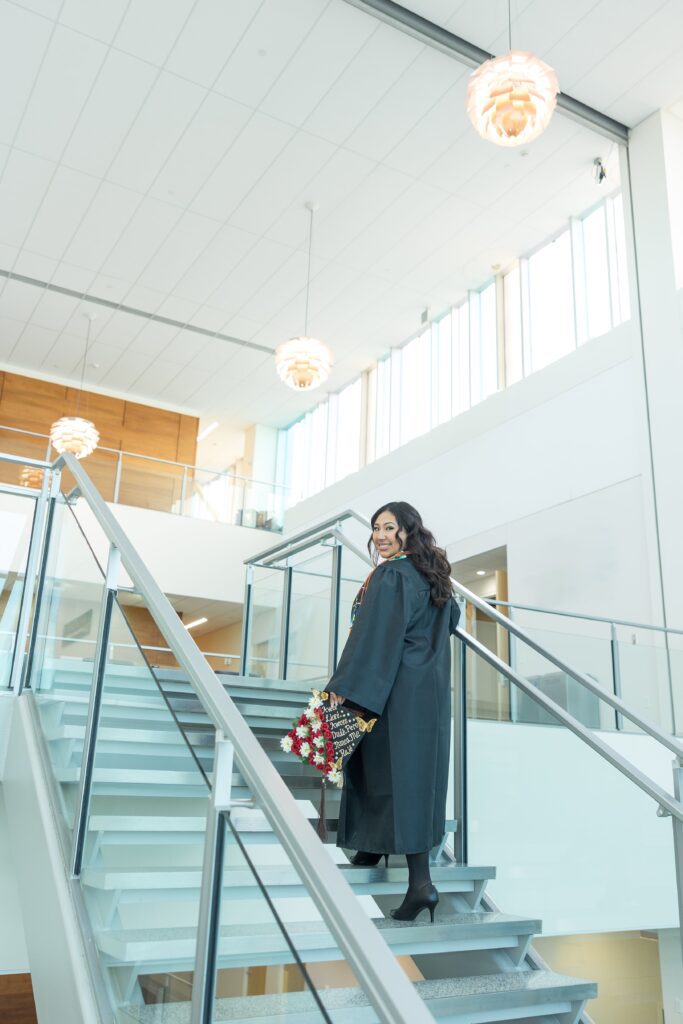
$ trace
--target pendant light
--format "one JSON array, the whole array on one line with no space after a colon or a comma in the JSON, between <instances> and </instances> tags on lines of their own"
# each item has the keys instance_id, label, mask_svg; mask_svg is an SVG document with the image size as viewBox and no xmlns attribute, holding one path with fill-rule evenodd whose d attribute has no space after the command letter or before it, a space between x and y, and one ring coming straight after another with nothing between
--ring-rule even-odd
<instances>
[{"instance_id":1,"label":"pendant light","mask_svg":"<svg viewBox=\"0 0 683 1024\"><path fill-rule=\"evenodd\" d=\"M278 347L275 353L276 369L282 381L295 390L312 390L317 387L329 377L333 360L332 354L327 346L319 340L308 335L309 298L310 288L313 217L318 204L309 201L304 205L310 214L309 233L308 266L306 289L304 335L292 338Z\"/></svg>"},{"instance_id":2,"label":"pendant light","mask_svg":"<svg viewBox=\"0 0 683 1024\"><path fill-rule=\"evenodd\" d=\"M467 90L467 107L470 118L477 132L485 139L501 146L511 147L528 143L540 135L548 125L555 107L559 86L555 70L531 53L512 49L510 0L508 0L509 54L486 61L471 75Z\"/></svg>"},{"instance_id":3,"label":"pendant light","mask_svg":"<svg viewBox=\"0 0 683 1024\"><path fill-rule=\"evenodd\" d=\"M53 423L50 432L50 443L60 455L66 452L73 454L79 460L91 454L99 444L99 433L92 421L79 416L80 405L83 393L84 378L89 344L92 321L95 317L87 314L88 321L81 376L80 388L78 394L75 416L64 416Z\"/></svg>"}]
</instances>

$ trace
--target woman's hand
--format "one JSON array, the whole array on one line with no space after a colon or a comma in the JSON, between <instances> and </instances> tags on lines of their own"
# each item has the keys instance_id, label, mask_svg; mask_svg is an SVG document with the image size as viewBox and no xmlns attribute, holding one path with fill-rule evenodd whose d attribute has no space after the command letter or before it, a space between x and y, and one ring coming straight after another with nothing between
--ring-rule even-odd
<instances>
[{"instance_id":1,"label":"woman's hand","mask_svg":"<svg viewBox=\"0 0 683 1024\"><path fill-rule=\"evenodd\" d=\"M330 691L329 694L329 703L330 707L334 707L338 704L343 704L346 699L344 696L338 695Z\"/></svg>"}]
</instances>

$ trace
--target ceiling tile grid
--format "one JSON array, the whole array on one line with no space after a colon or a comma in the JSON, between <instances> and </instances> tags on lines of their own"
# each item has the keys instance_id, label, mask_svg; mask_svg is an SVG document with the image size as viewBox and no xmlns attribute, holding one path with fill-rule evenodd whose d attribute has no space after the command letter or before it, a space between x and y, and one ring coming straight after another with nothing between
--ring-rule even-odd
<instances>
[{"instance_id":1,"label":"ceiling tile grid","mask_svg":"<svg viewBox=\"0 0 683 1024\"><path fill-rule=\"evenodd\" d=\"M0 0L0 79L5 85L0 121L0 269L18 273L273 348L303 326L309 218L304 201L316 199L310 304L311 329L331 343L338 359L328 387L340 388L367 362L412 334L426 305L436 312L489 272L491 263L511 258L599 198L589 170L596 154L611 161L609 188L618 184L618 166L607 142L556 113L547 133L529 147L528 158L484 144L470 127L464 101L469 69L341 0L111 0L105 5L79 0ZM0 358L22 368L79 379L86 307L97 310L88 372L96 385L221 417L227 425L253 418L292 417L317 398L284 393L267 354L203 336L2 279L0 283ZM614 0L517 0L513 6L512 42L555 63L563 89L631 124L683 95L683 12L677 0L650 0L624 5ZM506 5L499 0L412 0L412 9L489 50L507 48Z\"/></svg>"}]
</instances>

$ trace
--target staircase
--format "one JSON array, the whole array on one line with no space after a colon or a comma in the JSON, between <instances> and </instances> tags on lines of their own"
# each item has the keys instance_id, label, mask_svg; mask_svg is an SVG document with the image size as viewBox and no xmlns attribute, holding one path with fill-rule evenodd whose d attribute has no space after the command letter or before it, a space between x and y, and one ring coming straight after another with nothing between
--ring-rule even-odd
<instances>
[{"instance_id":1,"label":"staircase","mask_svg":"<svg viewBox=\"0 0 683 1024\"><path fill-rule=\"evenodd\" d=\"M139 665L109 665L103 697L82 886L96 945L118 1024L189 1024L208 791L205 778L213 771L214 733L193 690L178 670L156 669L157 681ZM442 896L433 926L425 914L413 922L395 922L387 912L400 901L408 883L404 857L391 857L388 868L354 868L334 843L339 794L327 791L328 850L393 952L401 958L434 1019L450 1022L539 1022L575 1024L597 987L592 983L530 968L525 959L532 936L541 930L541 921L487 911L481 901L495 867L456 864L445 849L433 864L433 878ZM378 1016L354 978L298 876L236 768L232 777L232 809L223 872L215 1021L288 1022L375 1022ZM36 700L44 737L67 823L73 821L92 675L91 663L62 658L43 664ZM307 699L310 684L223 675L219 678L297 800L302 813L316 823L320 774L280 751L279 740ZM327 1017L303 987L292 946L314 979Z\"/></svg>"}]
</instances>

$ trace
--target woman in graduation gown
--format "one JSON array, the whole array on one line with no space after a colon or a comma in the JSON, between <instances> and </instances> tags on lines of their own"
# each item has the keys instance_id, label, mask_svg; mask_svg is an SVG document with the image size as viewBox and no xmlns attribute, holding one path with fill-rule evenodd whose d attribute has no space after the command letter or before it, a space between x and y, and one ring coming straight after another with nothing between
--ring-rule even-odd
<instances>
[{"instance_id":1,"label":"woman in graduation gown","mask_svg":"<svg viewBox=\"0 0 683 1024\"><path fill-rule=\"evenodd\" d=\"M390 502L372 516L372 536L368 546L379 563L364 583L355 601L351 631L338 666L328 685L331 703L346 702L380 716L372 731L365 736L346 766L336 845L358 851L351 863L372 867L391 853L406 854L409 871L409 889L401 906L391 913L398 920L412 920L422 909L429 909L432 921L439 894L431 882L428 851L443 840L451 729L450 635L458 623L459 609L453 596L449 562L414 508L405 502Z\"/></svg>"}]
</instances>

